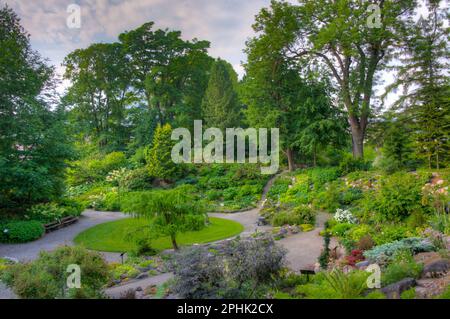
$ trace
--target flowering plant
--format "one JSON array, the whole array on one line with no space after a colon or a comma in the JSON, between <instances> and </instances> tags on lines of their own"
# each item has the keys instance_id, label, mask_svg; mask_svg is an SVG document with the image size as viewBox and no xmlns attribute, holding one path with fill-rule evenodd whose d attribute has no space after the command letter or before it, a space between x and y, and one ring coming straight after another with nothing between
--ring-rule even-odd
<instances>
[{"instance_id":1,"label":"flowering plant","mask_svg":"<svg viewBox=\"0 0 450 319\"><path fill-rule=\"evenodd\" d=\"M334 217L335 220L341 223L345 223L356 224L357 222L357 220L349 210L337 209L335 214Z\"/></svg>"}]
</instances>

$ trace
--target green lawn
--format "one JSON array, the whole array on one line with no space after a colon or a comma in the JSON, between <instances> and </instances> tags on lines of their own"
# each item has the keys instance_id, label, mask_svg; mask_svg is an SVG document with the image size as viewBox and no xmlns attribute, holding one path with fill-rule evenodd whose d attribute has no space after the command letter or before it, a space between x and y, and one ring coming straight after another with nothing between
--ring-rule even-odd
<instances>
[{"instance_id":1,"label":"green lawn","mask_svg":"<svg viewBox=\"0 0 450 319\"><path fill-rule=\"evenodd\" d=\"M94 250L110 252L123 252L133 250L133 243L126 240L126 235L145 225L147 220L128 218L120 220L97 225L82 232L74 239L76 244L85 246L87 248ZM209 226L199 231L194 231L182 233L177 236L177 241L180 246L211 242L227 238L237 235L243 231L244 227L239 223L224 219L211 217ZM162 236L152 242L153 249L162 250L172 248L169 237Z\"/></svg>"}]
</instances>

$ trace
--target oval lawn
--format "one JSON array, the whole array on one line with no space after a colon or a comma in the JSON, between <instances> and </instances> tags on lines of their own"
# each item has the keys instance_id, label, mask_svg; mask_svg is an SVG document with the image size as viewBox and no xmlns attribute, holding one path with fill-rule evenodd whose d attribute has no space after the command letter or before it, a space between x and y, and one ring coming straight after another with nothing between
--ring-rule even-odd
<instances>
[{"instance_id":1,"label":"oval lawn","mask_svg":"<svg viewBox=\"0 0 450 319\"><path fill-rule=\"evenodd\" d=\"M120 220L97 225L84 231L77 235L74 241L77 244L93 250L109 252L126 252L134 249L134 243L127 240L127 235L145 226L148 221L143 219L126 218ZM177 243L181 246L206 243L228 238L235 236L242 232L244 228L240 223L226 219L209 217L210 224L206 227L199 231L192 231L181 233L177 236ZM172 248L170 239L165 235L151 241L152 247L157 250L163 250Z\"/></svg>"}]
</instances>

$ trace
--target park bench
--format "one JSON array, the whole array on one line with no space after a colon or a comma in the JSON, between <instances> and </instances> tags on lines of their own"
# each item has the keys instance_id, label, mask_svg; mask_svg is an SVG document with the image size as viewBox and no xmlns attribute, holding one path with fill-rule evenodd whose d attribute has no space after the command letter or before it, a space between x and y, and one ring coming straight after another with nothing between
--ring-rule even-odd
<instances>
[{"instance_id":1,"label":"park bench","mask_svg":"<svg viewBox=\"0 0 450 319\"><path fill-rule=\"evenodd\" d=\"M46 233L68 226L78 221L78 217L71 216L67 216L58 221L55 221L51 223L47 224L44 225Z\"/></svg>"}]
</instances>

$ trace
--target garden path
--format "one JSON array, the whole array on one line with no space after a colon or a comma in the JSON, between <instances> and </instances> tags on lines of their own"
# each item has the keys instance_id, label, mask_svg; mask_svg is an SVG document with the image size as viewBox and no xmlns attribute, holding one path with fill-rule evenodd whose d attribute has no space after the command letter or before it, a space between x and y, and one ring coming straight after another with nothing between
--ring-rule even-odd
<instances>
[{"instance_id":1,"label":"garden path","mask_svg":"<svg viewBox=\"0 0 450 319\"><path fill-rule=\"evenodd\" d=\"M316 219L316 228L309 232L302 232L282 239L277 242L287 250L287 261L288 265L292 270L297 271L307 269L313 270L323 247L323 238L319 235L320 231L324 229L324 222L332 216L323 212L319 212ZM222 218L232 220L241 223L245 228L241 236L247 236L256 231L268 231L273 228L270 226L258 226L257 224L262 205L270 188L274 182L275 176L267 184L264 189L261 201L256 208L241 212L235 213L210 213L209 216ZM332 239L329 247L334 247L338 244Z\"/></svg>"},{"instance_id":2,"label":"garden path","mask_svg":"<svg viewBox=\"0 0 450 319\"><path fill-rule=\"evenodd\" d=\"M69 245L73 245L73 239L81 232L98 224L116 220L127 217L124 214L115 212L101 212L90 210L86 210L80 218L78 222L70 226L52 232L47 234L40 239L32 242L21 244L0 244L0 257L7 257L14 258L20 261L29 261L38 257L40 251L51 251L60 246ZM102 253L107 261L116 261L120 260L120 255L116 253Z\"/></svg>"}]
</instances>

